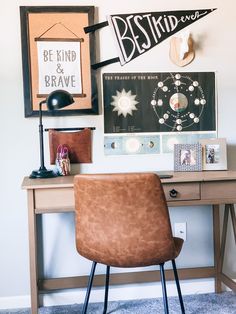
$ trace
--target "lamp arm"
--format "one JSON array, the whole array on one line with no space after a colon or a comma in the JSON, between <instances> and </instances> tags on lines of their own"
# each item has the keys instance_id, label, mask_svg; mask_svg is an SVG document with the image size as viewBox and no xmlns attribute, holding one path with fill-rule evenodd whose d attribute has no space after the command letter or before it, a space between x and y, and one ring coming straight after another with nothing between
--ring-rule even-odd
<instances>
[{"instance_id":1,"label":"lamp arm","mask_svg":"<svg viewBox=\"0 0 236 314\"><path fill-rule=\"evenodd\" d=\"M40 170L46 170L46 168L44 164L44 147L43 136L43 132L42 115L42 106L45 102L46 104L46 100L44 100L39 103L39 135L40 151Z\"/></svg>"}]
</instances>

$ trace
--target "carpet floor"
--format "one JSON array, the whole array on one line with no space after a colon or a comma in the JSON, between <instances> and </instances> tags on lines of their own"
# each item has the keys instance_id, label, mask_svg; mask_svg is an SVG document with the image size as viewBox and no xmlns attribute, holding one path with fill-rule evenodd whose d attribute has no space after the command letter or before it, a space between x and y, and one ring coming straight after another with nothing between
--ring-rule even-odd
<instances>
[{"instance_id":1,"label":"carpet floor","mask_svg":"<svg viewBox=\"0 0 236 314\"><path fill-rule=\"evenodd\" d=\"M207 294L189 295L183 297L185 306L186 314L236 314L236 294L232 292L226 292L221 294ZM160 314L164 313L162 299L158 298L159 299L148 299L127 301L109 302L107 314ZM74 304L72 305L45 307L41 307L39 311L40 314L78 314L82 312L82 304ZM169 297L169 310L170 314L176 314L181 313L179 302L177 297ZM87 314L101 314L103 311L103 303L90 303L88 309ZM18 310L1 310L0 314L30 314L30 309L20 309Z\"/></svg>"}]
</instances>

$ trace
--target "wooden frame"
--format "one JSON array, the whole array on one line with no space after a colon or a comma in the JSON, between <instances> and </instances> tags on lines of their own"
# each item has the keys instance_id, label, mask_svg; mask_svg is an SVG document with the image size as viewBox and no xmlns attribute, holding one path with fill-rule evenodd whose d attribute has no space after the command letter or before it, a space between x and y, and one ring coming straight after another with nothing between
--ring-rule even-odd
<instances>
[{"instance_id":1,"label":"wooden frame","mask_svg":"<svg viewBox=\"0 0 236 314\"><path fill-rule=\"evenodd\" d=\"M197 143L199 144L175 144L174 147L174 170L177 171L201 171L202 169L202 157L201 144Z\"/></svg>"},{"instance_id":2,"label":"wooden frame","mask_svg":"<svg viewBox=\"0 0 236 314\"><path fill-rule=\"evenodd\" d=\"M64 89L70 92L74 96L75 103L67 108L53 112L54 115L62 116L67 115L94 114L98 114L98 107L97 86L96 82L95 71L91 69L91 64L95 63L95 37L93 32L89 35L84 33L84 27L94 24L94 6L20 6L21 26L22 54L24 93L25 117L37 116L39 112L39 102L46 98L49 93L57 89ZM53 115L51 113L43 108L45 115Z\"/></svg>"},{"instance_id":3,"label":"wooden frame","mask_svg":"<svg viewBox=\"0 0 236 314\"><path fill-rule=\"evenodd\" d=\"M202 145L202 160L203 170L227 170L227 154L226 139L224 138L213 138L209 139L202 139L198 142Z\"/></svg>"}]
</instances>

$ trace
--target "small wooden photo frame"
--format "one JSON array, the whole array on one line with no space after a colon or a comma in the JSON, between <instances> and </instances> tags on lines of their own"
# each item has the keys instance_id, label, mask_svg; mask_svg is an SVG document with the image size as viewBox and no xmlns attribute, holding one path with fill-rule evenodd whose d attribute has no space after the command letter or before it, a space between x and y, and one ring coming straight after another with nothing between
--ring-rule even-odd
<instances>
[{"instance_id":1,"label":"small wooden photo frame","mask_svg":"<svg viewBox=\"0 0 236 314\"><path fill-rule=\"evenodd\" d=\"M224 138L214 138L210 139L202 139L198 142L202 145L202 158L203 170L227 170L227 150L226 139Z\"/></svg>"},{"instance_id":2,"label":"small wooden photo frame","mask_svg":"<svg viewBox=\"0 0 236 314\"><path fill-rule=\"evenodd\" d=\"M174 147L174 171L201 171L202 169L202 148L201 144L197 143L195 144L175 144Z\"/></svg>"}]
</instances>

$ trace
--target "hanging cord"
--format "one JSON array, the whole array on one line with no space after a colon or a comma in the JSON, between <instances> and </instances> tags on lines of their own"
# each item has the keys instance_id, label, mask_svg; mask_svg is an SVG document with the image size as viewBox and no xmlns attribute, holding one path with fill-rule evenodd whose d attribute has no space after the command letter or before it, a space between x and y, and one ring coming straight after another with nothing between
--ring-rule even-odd
<instances>
[{"instance_id":1,"label":"hanging cord","mask_svg":"<svg viewBox=\"0 0 236 314\"><path fill-rule=\"evenodd\" d=\"M44 35L55 26L59 24L61 25L76 37L79 38L77 35L66 26L61 22L58 22L54 24L50 27L38 37L36 38L40 38Z\"/></svg>"}]
</instances>

